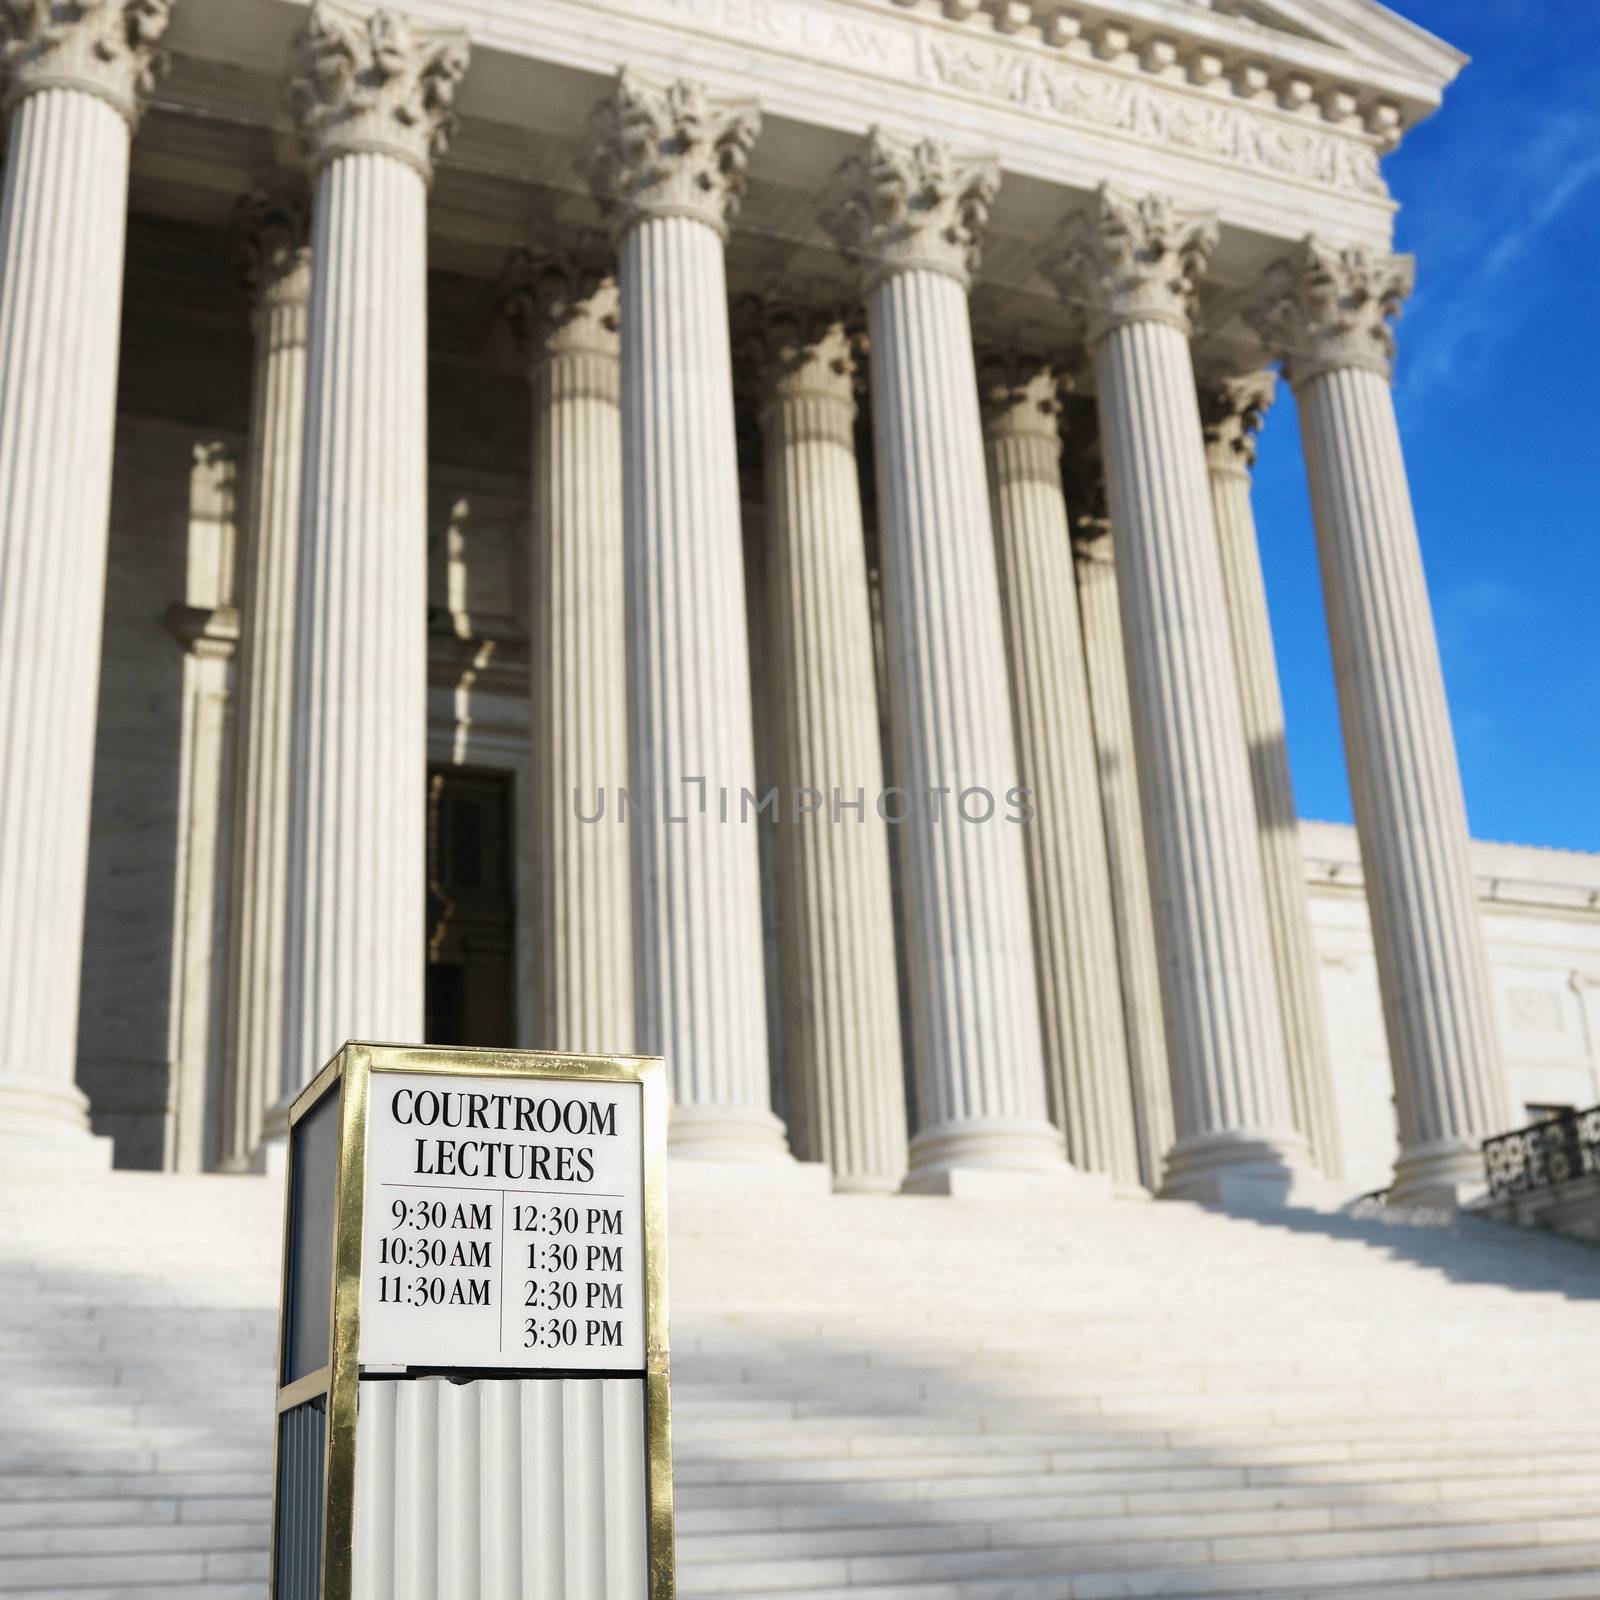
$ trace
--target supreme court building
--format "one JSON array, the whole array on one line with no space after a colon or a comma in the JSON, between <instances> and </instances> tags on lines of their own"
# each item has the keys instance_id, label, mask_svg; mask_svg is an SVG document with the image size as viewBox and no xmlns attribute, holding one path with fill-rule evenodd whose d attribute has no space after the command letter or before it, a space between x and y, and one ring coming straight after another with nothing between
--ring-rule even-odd
<instances>
[{"instance_id":1,"label":"supreme court building","mask_svg":"<svg viewBox=\"0 0 1600 1600\"><path fill-rule=\"evenodd\" d=\"M1600 1100L1600 862L1471 844L1389 378L1413 263L1395 253L1381 157L1436 106L1463 58L1371 0L412 0L404 13L296 0L20 0L1 16L8 118L0 276L0 1157L251 1171L269 1160L291 1095L347 1037L665 1054L680 1156L827 1165L841 1188L948 1190L1016 1173L1200 1198L1393 1187L1396 1199L1457 1199L1481 1185L1480 1141L1544 1106ZM1250 490L1256 431L1281 382L1297 399L1358 832L1297 825Z\"/></svg>"}]
</instances>

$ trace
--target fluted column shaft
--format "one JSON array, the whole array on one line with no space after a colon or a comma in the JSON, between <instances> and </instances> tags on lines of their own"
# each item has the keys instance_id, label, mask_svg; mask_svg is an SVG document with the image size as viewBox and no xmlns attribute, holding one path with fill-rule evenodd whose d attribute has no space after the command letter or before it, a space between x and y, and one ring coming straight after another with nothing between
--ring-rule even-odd
<instances>
[{"instance_id":1,"label":"fluted column shaft","mask_svg":"<svg viewBox=\"0 0 1600 1600\"><path fill-rule=\"evenodd\" d=\"M998 180L991 162L956 156L929 141L913 147L875 129L864 151L841 171L840 203L825 221L837 240L866 267L888 689L901 832L899 858L918 1118L907 1185L916 1189L951 1188L963 1168L1064 1172L1062 1135L1049 1123L1031 936L1019 769L1007 688L1005 646L967 296L981 226Z\"/></svg>"},{"instance_id":2,"label":"fluted column shaft","mask_svg":"<svg viewBox=\"0 0 1600 1600\"><path fill-rule=\"evenodd\" d=\"M1178 1133L1164 1186L1172 1193L1202 1192L1216 1170L1282 1166L1305 1153L1292 1123L1263 877L1189 349L1182 331L1162 321L1136 320L1109 330L1094 349L1110 512L1118 548L1118 582Z\"/></svg>"},{"instance_id":3,"label":"fluted column shaft","mask_svg":"<svg viewBox=\"0 0 1600 1600\"><path fill-rule=\"evenodd\" d=\"M1465 807L1427 589L1389 385L1380 372L1347 366L1319 373L1296 385L1349 772L1394 1080L1401 1141L1394 1193L1396 1200L1456 1200L1483 1186L1480 1140L1505 1128L1510 1117L1492 1006L1489 974L1472 877Z\"/></svg>"},{"instance_id":4,"label":"fluted column shaft","mask_svg":"<svg viewBox=\"0 0 1600 1600\"><path fill-rule=\"evenodd\" d=\"M248 495L243 572L234 883L223 1160L229 1167L247 1164L261 1142L265 1112L281 1095L284 950L290 822L290 778L294 697L295 630L308 319L311 271L298 206L264 195L241 206L255 344L247 474Z\"/></svg>"},{"instance_id":5,"label":"fluted column shaft","mask_svg":"<svg viewBox=\"0 0 1600 1600\"><path fill-rule=\"evenodd\" d=\"M742 548L722 238L693 217L663 216L637 221L621 242L624 473L634 801L645 811L631 824L637 889L636 990L640 1047L666 1056L675 1084L674 1146L680 1153L741 1157L777 1156L783 1144L768 1085L758 849L755 825L719 817L722 790L739 806L739 790L755 788L748 647L743 618Z\"/></svg>"},{"instance_id":6,"label":"fluted column shaft","mask_svg":"<svg viewBox=\"0 0 1600 1600\"><path fill-rule=\"evenodd\" d=\"M1069 1159L1080 1169L1108 1174L1120 1188L1138 1188L1139 1175L1105 833L1097 782L1093 726L1078 609L1068 517L1062 488L1055 376L1048 369L994 374L986 384L986 449L1020 772L1038 813L1026 836L1045 1065L1053 1120L1064 1132Z\"/></svg>"},{"instance_id":7,"label":"fluted column shaft","mask_svg":"<svg viewBox=\"0 0 1600 1600\"><path fill-rule=\"evenodd\" d=\"M1284 712L1251 497L1252 430L1271 399L1272 376L1265 373L1248 392L1249 378L1210 388L1202 397L1208 469L1256 813L1295 1127L1306 1137L1318 1168L1333 1178L1342 1174L1342 1160L1327 1027L1304 878L1304 865L1287 750Z\"/></svg>"},{"instance_id":8,"label":"fluted column shaft","mask_svg":"<svg viewBox=\"0 0 1600 1600\"><path fill-rule=\"evenodd\" d=\"M360 25L317 0L300 41L300 76L292 87L315 174L299 559L295 607L295 719L292 737L283 1039L286 1100L349 1038L420 1042L423 1029L426 762L427 188L445 125L448 92L466 68L460 36L423 34L391 14Z\"/></svg>"},{"instance_id":9,"label":"fluted column shaft","mask_svg":"<svg viewBox=\"0 0 1600 1600\"><path fill-rule=\"evenodd\" d=\"M1390 323L1413 285L1412 259L1310 237L1266 272L1260 288L1240 309L1270 349L1282 356L1298 402L1339 700L1396 1096L1401 1146L1392 1193L1399 1202L1456 1202L1485 1186L1480 1140L1506 1126L1509 1110L1472 875L1465 808L1420 550L1389 383L1394 344Z\"/></svg>"},{"instance_id":10,"label":"fluted column shaft","mask_svg":"<svg viewBox=\"0 0 1600 1600\"><path fill-rule=\"evenodd\" d=\"M426 724L426 185L415 169L380 152L340 155L321 172L315 188L300 558L294 619L296 717L292 740L284 1031L285 1095L292 1095L347 1038L421 1041L423 1018Z\"/></svg>"},{"instance_id":11,"label":"fluted column shaft","mask_svg":"<svg viewBox=\"0 0 1600 1600\"><path fill-rule=\"evenodd\" d=\"M628 832L614 812L628 779L620 381L615 282L566 283L563 299L531 333L532 437L531 527L532 671L530 711L532 858L537 936L534 1041L539 1047L569 1051L630 1052L634 1047L632 923Z\"/></svg>"},{"instance_id":12,"label":"fluted column shaft","mask_svg":"<svg viewBox=\"0 0 1600 1600\"><path fill-rule=\"evenodd\" d=\"M1177 1197L1226 1198L1233 1185L1260 1180L1285 1190L1309 1153L1292 1123L1264 882L1188 334L1193 284L1215 242L1214 219L1186 216L1160 196L1132 196L1104 185L1090 205L1066 221L1052 266L1064 292L1088 301L1106 486L1117 557L1117 574L1178 1138L1170 1155L1164 1191Z\"/></svg>"},{"instance_id":13,"label":"fluted column shaft","mask_svg":"<svg viewBox=\"0 0 1600 1600\"><path fill-rule=\"evenodd\" d=\"M781 1124L772 1113L768 1069L758 837L755 816L741 817L742 793L755 790L751 692L724 251L725 218L735 202L744 151L756 135L753 109L714 102L694 83L656 84L625 73L595 114L591 177L619 232L626 613L628 641L637 1034L640 1049L665 1056L675 1091L670 1143L677 1154L739 1160L773 1160L785 1155ZM645 119L661 142L642 149L637 131Z\"/></svg>"},{"instance_id":14,"label":"fluted column shaft","mask_svg":"<svg viewBox=\"0 0 1600 1600\"><path fill-rule=\"evenodd\" d=\"M1158 1189L1175 1135L1158 963L1137 780L1126 665L1109 533L1097 532L1095 537L1074 540L1074 556L1087 683L1093 716L1094 768L1097 772L1111 884L1124 1025L1133 1092L1141 1176L1148 1189Z\"/></svg>"},{"instance_id":15,"label":"fluted column shaft","mask_svg":"<svg viewBox=\"0 0 1600 1600\"><path fill-rule=\"evenodd\" d=\"M791 1138L799 1157L827 1162L840 1189L894 1189L905 1172L907 1135L887 828L876 806L883 784L874 657L854 434L853 362L844 330L835 323L813 341L773 350L762 423L774 688L781 703L775 765L779 794L780 905Z\"/></svg>"},{"instance_id":16,"label":"fluted column shaft","mask_svg":"<svg viewBox=\"0 0 1600 1600\"><path fill-rule=\"evenodd\" d=\"M142 23L113 3L100 15L61 18L49 8L20 8L0 22L0 40L12 65L10 125L0 223L0 1019L0 1163L23 1157L104 1163L110 1146L89 1136L85 1098L75 1085L79 991L102 613L105 584L130 140L138 96L149 69L143 34L159 35L167 7L158 4Z\"/></svg>"}]
</instances>

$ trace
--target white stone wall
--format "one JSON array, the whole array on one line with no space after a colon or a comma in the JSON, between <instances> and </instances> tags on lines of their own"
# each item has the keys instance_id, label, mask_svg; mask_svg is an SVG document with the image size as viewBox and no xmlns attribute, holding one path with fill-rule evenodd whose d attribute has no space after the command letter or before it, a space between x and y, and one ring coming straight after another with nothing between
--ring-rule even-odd
<instances>
[{"instance_id":1,"label":"white stone wall","mask_svg":"<svg viewBox=\"0 0 1600 1600\"><path fill-rule=\"evenodd\" d=\"M1581 1107L1600 1102L1600 855L1473 841L1472 858L1492 973L1495 1011L1508 1072L1508 1102L1520 1123L1529 1105L1569 1104ZM1349 1182L1367 1190L1388 1184L1396 1143L1396 1128L1378 987L1354 828L1326 823L1301 823L1306 875L1332 1047L1337 1108Z\"/></svg>"}]
</instances>

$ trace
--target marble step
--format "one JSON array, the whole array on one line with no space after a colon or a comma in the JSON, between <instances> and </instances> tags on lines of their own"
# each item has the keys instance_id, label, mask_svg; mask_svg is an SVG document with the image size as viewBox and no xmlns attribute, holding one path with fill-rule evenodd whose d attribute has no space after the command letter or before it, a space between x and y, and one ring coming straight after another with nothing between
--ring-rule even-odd
<instances>
[{"instance_id":1,"label":"marble step","mask_svg":"<svg viewBox=\"0 0 1600 1600\"><path fill-rule=\"evenodd\" d=\"M252 1581L264 1583L269 1573L265 1540L252 1550L192 1548L168 1552L126 1552L9 1557L0 1562L0 1595L10 1596L14 1590L74 1591L98 1585L164 1585L170 1590L185 1584Z\"/></svg>"},{"instance_id":2,"label":"marble step","mask_svg":"<svg viewBox=\"0 0 1600 1600\"><path fill-rule=\"evenodd\" d=\"M1159 1551L1152 1551L1145 1569L1080 1567L1070 1571L1050 1552L996 1553L924 1561L920 1573L896 1573L893 1558L823 1562L803 1576L778 1566L747 1566L723 1585L712 1568L680 1581L679 1594L686 1600L715 1594L730 1600L922 1600L1172 1600L1273 1594L1330 1600L1329 1591L1362 1592L1371 1600L1392 1600L1402 1585L1431 1585L1417 1590L1429 1600L1444 1600L1450 1589L1432 1585L1434 1580L1474 1579L1486 1600L1510 1600L1514 1578L1582 1579L1590 1585L1549 1591L1593 1600L1600 1543L1574 1542L1505 1549L1460 1547L1444 1551L1180 1566L1161 1565Z\"/></svg>"},{"instance_id":3,"label":"marble step","mask_svg":"<svg viewBox=\"0 0 1600 1600\"><path fill-rule=\"evenodd\" d=\"M1243 1529L1241 1523L1265 1524L1268 1519L1208 1517L1202 1531L1177 1519L1103 1519L1098 1523L1044 1521L1028 1524L919 1525L896 1529L816 1530L771 1534L716 1534L678 1538L679 1574L687 1585L699 1584L701 1567L797 1564L861 1557L913 1557L979 1552L1035 1551L1058 1557L1061 1571L1099 1565L1138 1565L1158 1555L1174 1564L1291 1559L1399 1552L1536 1545L1549 1540L1600 1542L1600 1512L1592 1505L1568 1515L1396 1525L1347 1527L1296 1526L1286 1513L1276 1513L1279 1525ZM1317 1513L1304 1513L1303 1520L1313 1522Z\"/></svg>"}]
</instances>

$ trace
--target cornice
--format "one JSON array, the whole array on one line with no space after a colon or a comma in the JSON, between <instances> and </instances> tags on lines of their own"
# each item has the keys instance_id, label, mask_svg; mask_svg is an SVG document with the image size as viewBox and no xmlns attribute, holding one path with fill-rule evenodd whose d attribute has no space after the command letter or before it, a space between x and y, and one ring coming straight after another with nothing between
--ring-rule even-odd
<instances>
[{"instance_id":1,"label":"cornice","mask_svg":"<svg viewBox=\"0 0 1600 1600\"><path fill-rule=\"evenodd\" d=\"M1411 25L1402 23L1407 39L1424 38L1432 49L1396 49L1396 31L1327 23L1328 12L1351 7L1284 0L1276 7L1322 38L1271 27L1226 10L1226 0L1197 5L1188 0L1116 0L1112 3L1064 3L1060 0L864 0L865 5L890 5L977 37L996 36L1020 43L1039 42L1068 58L1088 59L1149 78L1187 82L1254 105L1267 105L1342 127L1358 127L1391 147L1403 131L1430 114L1467 58ZM1354 4L1387 22L1402 22L1356 0Z\"/></svg>"}]
</instances>

